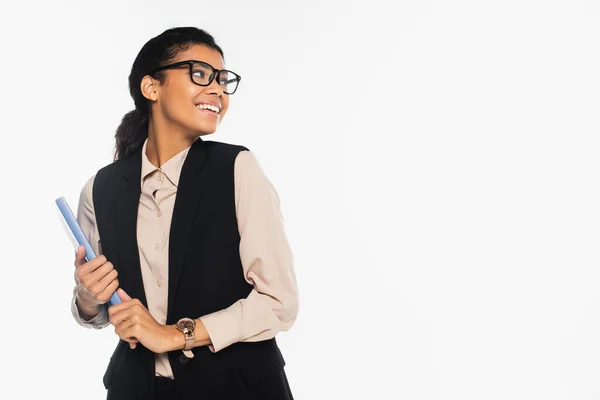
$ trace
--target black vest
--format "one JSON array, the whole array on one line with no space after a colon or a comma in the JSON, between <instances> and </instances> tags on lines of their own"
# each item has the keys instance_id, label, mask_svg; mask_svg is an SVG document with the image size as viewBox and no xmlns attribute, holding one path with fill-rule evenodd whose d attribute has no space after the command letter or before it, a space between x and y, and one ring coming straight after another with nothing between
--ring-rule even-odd
<instances>
[{"instance_id":1,"label":"black vest","mask_svg":"<svg viewBox=\"0 0 600 400\"><path fill-rule=\"evenodd\" d=\"M174 324L182 317L196 318L228 307L240 299L247 297L253 288L244 278L239 252L240 239L235 209L234 178L234 164L237 153L248 148L198 138L191 147L182 168L170 227L167 325ZM136 231L138 207L140 198L141 160L141 148L131 157L108 165L97 172L93 187L93 202L103 253L118 271L120 286L133 298L137 298L147 307L141 273ZM238 342L214 354L205 346L193 348L194 358L185 364L180 361L181 350L170 352L168 356L179 391L184 398L231 399L251 398L252 387L266 378L282 372L285 362L274 339L258 342ZM132 351L126 341L119 340L103 379L110 400L153 399L155 367L153 353L140 344ZM274 398L286 399L287 394L274 392Z\"/></svg>"}]
</instances>

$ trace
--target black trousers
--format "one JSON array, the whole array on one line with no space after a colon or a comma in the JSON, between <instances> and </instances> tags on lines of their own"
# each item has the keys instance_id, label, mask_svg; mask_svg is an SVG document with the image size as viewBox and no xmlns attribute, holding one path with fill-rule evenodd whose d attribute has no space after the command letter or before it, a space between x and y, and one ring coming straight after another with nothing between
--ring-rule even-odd
<instances>
[{"instance_id":1,"label":"black trousers","mask_svg":"<svg viewBox=\"0 0 600 400\"><path fill-rule=\"evenodd\" d=\"M285 388L286 393L283 398L281 393L277 394L273 393L267 388L261 387L260 383L253 386L253 398L269 400L293 400L293 396L291 391L289 385L286 375L283 370L273 377L279 381L281 387ZM167 378L155 376L155 391L154 400L180 400L174 380Z\"/></svg>"},{"instance_id":2,"label":"black trousers","mask_svg":"<svg viewBox=\"0 0 600 400\"><path fill-rule=\"evenodd\" d=\"M175 383L172 379L156 376L155 379L155 400L178 400L179 398L177 393L177 389Z\"/></svg>"}]
</instances>

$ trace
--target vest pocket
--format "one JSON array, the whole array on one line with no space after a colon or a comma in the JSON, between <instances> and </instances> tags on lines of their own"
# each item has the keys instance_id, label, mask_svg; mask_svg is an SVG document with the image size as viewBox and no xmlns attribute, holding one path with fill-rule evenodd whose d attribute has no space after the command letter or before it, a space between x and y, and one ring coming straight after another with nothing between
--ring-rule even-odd
<instances>
[{"instance_id":1,"label":"vest pocket","mask_svg":"<svg viewBox=\"0 0 600 400\"><path fill-rule=\"evenodd\" d=\"M119 350L124 348L123 344L128 342L122 341L124 340L120 340L116 347L109 361L107 368L103 377L103 382L105 389L107 389L112 386L112 382L115 371L118 365L123 363L122 356L117 354L121 351Z\"/></svg>"},{"instance_id":2,"label":"vest pocket","mask_svg":"<svg viewBox=\"0 0 600 400\"><path fill-rule=\"evenodd\" d=\"M249 348L240 367L240 372L244 381L246 386L250 387L276 374L284 368L285 362L279 349L272 339L264 342L246 343L248 345L254 344L255 348Z\"/></svg>"},{"instance_id":3,"label":"vest pocket","mask_svg":"<svg viewBox=\"0 0 600 400\"><path fill-rule=\"evenodd\" d=\"M250 367L246 366L242 367L241 372L243 378L246 385L250 387L276 374L283 369L285 363L274 363L270 362L267 364L258 364L254 367Z\"/></svg>"},{"instance_id":4,"label":"vest pocket","mask_svg":"<svg viewBox=\"0 0 600 400\"><path fill-rule=\"evenodd\" d=\"M111 387L114 368L114 363L112 357L111 357L103 378L103 384L105 388L105 389L109 389Z\"/></svg>"}]
</instances>

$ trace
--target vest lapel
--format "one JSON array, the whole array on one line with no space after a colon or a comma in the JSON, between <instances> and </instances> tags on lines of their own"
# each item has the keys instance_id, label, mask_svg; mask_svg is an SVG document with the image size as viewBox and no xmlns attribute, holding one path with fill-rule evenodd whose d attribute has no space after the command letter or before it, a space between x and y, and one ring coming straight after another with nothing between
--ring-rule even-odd
<instances>
[{"instance_id":1,"label":"vest lapel","mask_svg":"<svg viewBox=\"0 0 600 400\"><path fill-rule=\"evenodd\" d=\"M140 182L141 176L141 148L130 158L123 161L123 171L118 194L116 231L118 254L118 266L120 286L133 298L139 299L146 308L148 307L142 279L137 237L137 219L139 203L141 192Z\"/></svg>"},{"instance_id":2,"label":"vest lapel","mask_svg":"<svg viewBox=\"0 0 600 400\"><path fill-rule=\"evenodd\" d=\"M201 223L208 211L199 206L203 191L203 170L206 160L206 143L199 137L190 148L181 170L171 223L169 243L169 266L167 323L172 323L170 317L183 266L186 251L189 247L191 238L191 227L197 219ZM198 316L190 316L191 319Z\"/></svg>"},{"instance_id":3,"label":"vest lapel","mask_svg":"<svg viewBox=\"0 0 600 400\"><path fill-rule=\"evenodd\" d=\"M170 229L169 248L169 278L167 319L170 314L177 289L185 256L185 252L191 239L190 230L195 220L205 218L207 211L198 206L202 195L202 176L201 172L204 166L206 154L205 143L199 137L191 147L182 167L174 207ZM138 298L144 306L148 307L143 284L137 237L137 219L139 203L141 192L140 184L141 174L141 149L130 158L123 161L122 170L122 178L120 184L117 206L116 236L119 250L118 261L119 280L123 289L133 298Z\"/></svg>"}]
</instances>

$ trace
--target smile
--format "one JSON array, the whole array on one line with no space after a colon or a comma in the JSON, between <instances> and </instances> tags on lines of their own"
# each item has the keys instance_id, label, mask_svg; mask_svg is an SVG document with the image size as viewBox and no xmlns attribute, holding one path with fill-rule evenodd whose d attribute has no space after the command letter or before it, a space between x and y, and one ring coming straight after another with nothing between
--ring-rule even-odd
<instances>
[{"instance_id":1,"label":"smile","mask_svg":"<svg viewBox=\"0 0 600 400\"><path fill-rule=\"evenodd\" d=\"M201 110L209 110L218 114L220 112L220 108L217 106L209 104L199 104L195 107Z\"/></svg>"}]
</instances>

